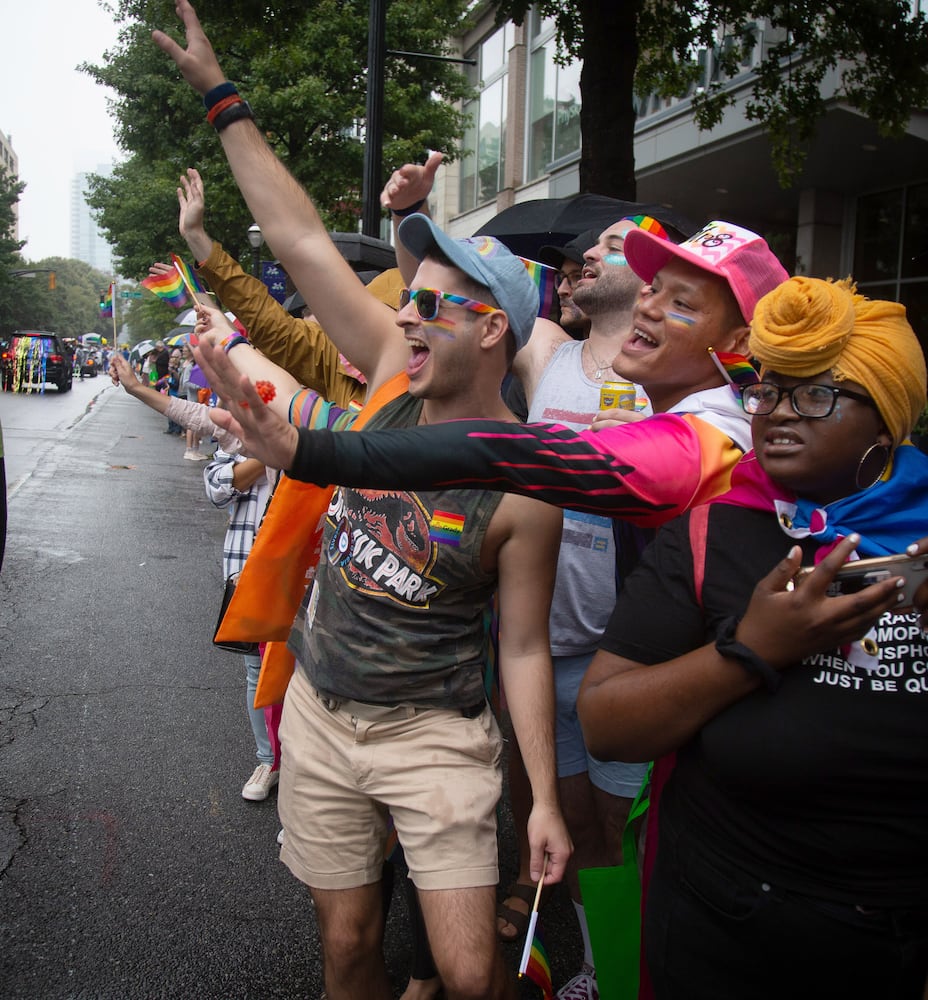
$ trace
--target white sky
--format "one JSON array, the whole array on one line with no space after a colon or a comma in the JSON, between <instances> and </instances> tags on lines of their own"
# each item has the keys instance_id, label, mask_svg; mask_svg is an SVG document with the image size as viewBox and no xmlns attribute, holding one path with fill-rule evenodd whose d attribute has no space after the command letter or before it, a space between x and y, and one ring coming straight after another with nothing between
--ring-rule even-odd
<instances>
[{"instance_id":1,"label":"white sky","mask_svg":"<svg viewBox=\"0 0 928 1000\"><path fill-rule=\"evenodd\" d=\"M76 172L97 170L98 166L122 159L113 137L113 122L107 112L107 97L113 94L74 68L82 62L101 63L104 51L116 45L117 25L98 5L97 0L5 0L2 17L4 44L0 67L0 131L11 137L13 148L19 159L19 179L27 184L19 203L19 238L28 240L21 253L29 262L51 256L70 257L70 182Z\"/></svg>"}]
</instances>

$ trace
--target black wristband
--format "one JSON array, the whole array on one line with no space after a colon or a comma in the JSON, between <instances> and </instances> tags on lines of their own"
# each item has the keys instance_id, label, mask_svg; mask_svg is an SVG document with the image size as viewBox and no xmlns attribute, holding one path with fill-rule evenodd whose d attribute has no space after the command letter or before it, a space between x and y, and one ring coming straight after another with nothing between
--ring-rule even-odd
<instances>
[{"instance_id":1,"label":"black wristband","mask_svg":"<svg viewBox=\"0 0 928 1000\"><path fill-rule=\"evenodd\" d=\"M213 120L212 123L217 133L221 132L229 125L236 121L244 119L249 119L254 120L254 114L251 107L247 101L242 100L237 102L219 113Z\"/></svg>"},{"instance_id":2,"label":"black wristband","mask_svg":"<svg viewBox=\"0 0 928 1000\"><path fill-rule=\"evenodd\" d=\"M734 638L741 618L733 616L723 620L719 627L715 644L717 651L723 656L737 661L744 670L761 678L770 692L776 692L781 684L782 675L754 651Z\"/></svg>"},{"instance_id":3,"label":"black wristband","mask_svg":"<svg viewBox=\"0 0 928 1000\"><path fill-rule=\"evenodd\" d=\"M406 208L399 210L391 208L392 214L402 218L418 212L427 200L424 198Z\"/></svg>"}]
</instances>

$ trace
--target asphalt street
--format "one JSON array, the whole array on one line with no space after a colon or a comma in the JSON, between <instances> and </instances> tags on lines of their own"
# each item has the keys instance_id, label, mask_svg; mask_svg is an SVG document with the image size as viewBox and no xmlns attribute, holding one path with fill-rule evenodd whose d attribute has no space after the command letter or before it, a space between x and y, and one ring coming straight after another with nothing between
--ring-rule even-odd
<instances>
[{"instance_id":1,"label":"asphalt street","mask_svg":"<svg viewBox=\"0 0 928 1000\"><path fill-rule=\"evenodd\" d=\"M320 948L309 894L278 861L276 799L247 804L239 790L255 764L244 707L244 670L239 656L218 650L210 642L221 593L220 551L225 519L204 497L201 464L182 460L183 443L163 434L165 419L102 383L93 404L73 426L36 445L35 470L18 482L10 503L9 541L0 580L0 996L7 1000L57 998L195 998L199 1000L319 997L323 990ZM569 901L561 888L546 906L543 918L556 987L577 970L582 952ZM402 892L396 889L384 946L397 997L404 986L409 961L408 928ZM505 803L501 809L501 881L507 885L515 871L511 818ZM506 961L515 971L521 944L505 946ZM540 996L533 984L521 983L523 997Z\"/></svg>"}]
</instances>

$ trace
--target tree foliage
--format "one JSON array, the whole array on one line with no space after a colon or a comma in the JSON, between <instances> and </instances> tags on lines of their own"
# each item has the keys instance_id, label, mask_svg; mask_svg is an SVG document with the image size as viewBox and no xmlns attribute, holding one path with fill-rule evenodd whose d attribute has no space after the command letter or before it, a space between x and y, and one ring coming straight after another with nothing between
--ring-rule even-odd
<instances>
[{"instance_id":1,"label":"tree foliage","mask_svg":"<svg viewBox=\"0 0 928 1000\"><path fill-rule=\"evenodd\" d=\"M8 302L0 317L0 335L5 337L17 329L45 329L67 337L78 337L84 333L93 332L112 338L112 321L100 318L99 294L111 278L81 261L58 257L52 257L33 262L19 261L15 268L21 270L34 269L34 277L8 277L11 284ZM54 288L50 288L48 271L55 272ZM0 274L9 276L9 272L0 270Z\"/></svg>"},{"instance_id":2,"label":"tree foliage","mask_svg":"<svg viewBox=\"0 0 928 1000\"><path fill-rule=\"evenodd\" d=\"M271 147L309 192L330 229L358 231L364 151L358 128L365 116L369 0L202 0L197 11L226 73L250 103ZM115 49L106 53L101 64L81 67L118 94L112 106L118 143L129 156L110 178L94 178L88 198L116 252L123 275L141 278L152 261L185 249L177 233L176 179L187 166L196 166L207 183L208 230L235 255L246 254L250 218L198 96L180 77L174 65L151 41L151 29L159 27L183 41L171 0L119 0L115 14L122 27ZM453 64L434 60L387 57L384 86L384 179L398 164L423 157L425 149L456 150L465 126L454 104L467 93L465 79ZM464 0L392 0L387 9L386 49L442 54L466 4Z\"/></svg>"},{"instance_id":3,"label":"tree foliage","mask_svg":"<svg viewBox=\"0 0 928 1000\"><path fill-rule=\"evenodd\" d=\"M580 189L632 199L634 195L634 95L692 96L694 120L700 129L712 129L735 98L725 82L742 69L742 62L754 48L758 24L766 20L770 26L745 110L749 120L759 123L771 138L774 164L783 187L789 187L801 170L805 147L825 106L820 85L833 70L840 81L837 96L875 122L884 135L901 136L913 111L928 106L928 20L923 12L913 15L909 0L727 0L690 0L622 0L621 4L587 0L496 0L497 19L522 22L530 6L555 19L560 59L583 59L581 79L583 148L580 167ZM698 50L708 50L721 72L714 80L706 81Z\"/></svg>"},{"instance_id":4,"label":"tree foliage","mask_svg":"<svg viewBox=\"0 0 928 1000\"><path fill-rule=\"evenodd\" d=\"M17 295L17 278L13 276L12 271L22 268L23 264L20 252L25 242L14 239L15 208L26 185L12 178L4 168L0 167L0 335L11 328L13 310Z\"/></svg>"}]
</instances>

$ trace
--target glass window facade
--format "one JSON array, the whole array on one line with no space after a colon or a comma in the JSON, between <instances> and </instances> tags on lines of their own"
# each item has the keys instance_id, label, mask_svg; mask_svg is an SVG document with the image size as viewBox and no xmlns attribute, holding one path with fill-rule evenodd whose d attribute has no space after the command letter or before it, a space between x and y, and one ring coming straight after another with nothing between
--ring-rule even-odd
<instances>
[{"instance_id":1,"label":"glass window facade","mask_svg":"<svg viewBox=\"0 0 928 1000\"><path fill-rule=\"evenodd\" d=\"M555 64L556 44L553 19L541 17L533 10L530 23L531 50L529 61L529 123L527 175L526 180L530 181L544 175L551 163L570 155L579 153L581 141L580 128L580 76L581 64L578 60L565 67Z\"/></svg>"},{"instance_id":2,"label":"glass window facade","mask_svg":"<svg viewBox=\"0 0 928 1000\"><path fill-rule=\"evenodd\" d=\"M465 104L464 110L472 118L464 136L464 148L472 152L461 161L460 211L466 211L495 198L504 183L508 88L508 52L512 45L513 29L511 22L507 22L465 55L476 60L476 65L468 68L469 83L479 91L477 97Z\"/></svg>"}]
</instances>

